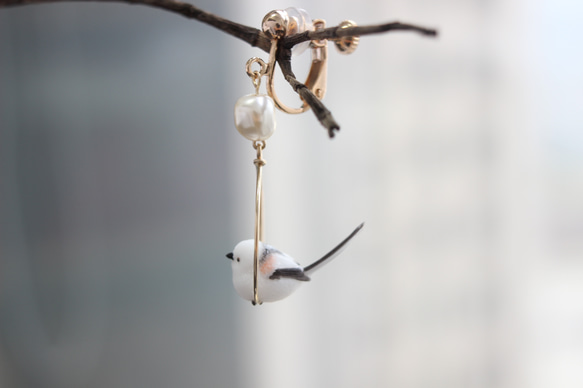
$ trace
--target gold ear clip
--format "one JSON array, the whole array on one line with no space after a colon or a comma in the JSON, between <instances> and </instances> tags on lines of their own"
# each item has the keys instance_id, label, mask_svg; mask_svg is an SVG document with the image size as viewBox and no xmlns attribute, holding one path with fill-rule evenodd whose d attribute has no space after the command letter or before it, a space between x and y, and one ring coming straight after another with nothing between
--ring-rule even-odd
<instances>
[{"instance_id":1,"label":"gold ear clip","mask_svg":"<svg viewBox=\"0 0 583 388\"><path fill-rule=\"evenodd\" d=\"M289 8L285 10L277 10L269 12L264 18L262 24L263 31L272 39L268 69L268 80L266 88L269 96L272 97L277 108L287 113L294 114L302 113L309 109L309 105L304 102L300 108L293 108L286 105L279 99L275 91L274 84L274 75L277 51L278 39L288 35L300 33L313 28L317 30L325 28L325 20L317 19L312 22L307 14L304 10L295 8ZM315 96L321 100L324 96L326 91L328 51L327 46L327 40L308 42L311 50L312 61L309 73L305 83L306 87L313 92Z\"/></svg>"},{"instance_id":2,"label":"gold ear clip","mask_svg":"<svg viewBox=\"0 0 583 388\"><path fill-rule=\"evenodd\" d=\"M298 8L291 7L284 10L275 10L268 13L262 21L262 29L265 34L272 39L267 76L268 80L266 88L268 94L273 100L277 108L287 113L294 114L302 113L311 108L304 100L300 108L293 108L286 105L279 99L275 91L273 78L275 69L278 42L280 38L313 29L317 31L325 28L326 22L321 19L316 19L312 22L306 11ZM325 96L327 83L327 64L328 56L327 39L306 42L294 47L294 51L298 46L310 44L312 59L310 70L304 84L320 100ZM343 37L334 40L335 46L341 54L348 54L354 52L359 42L359 37ZM339 28L355 27L356 23L348 19L339 24Z\"/></svg>"}]
</instances>

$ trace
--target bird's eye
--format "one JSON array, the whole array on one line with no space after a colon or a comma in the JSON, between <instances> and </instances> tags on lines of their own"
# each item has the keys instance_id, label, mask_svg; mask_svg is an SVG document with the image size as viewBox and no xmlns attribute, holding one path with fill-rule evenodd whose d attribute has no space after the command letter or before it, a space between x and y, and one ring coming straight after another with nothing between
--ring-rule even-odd
<instances>
[{"instance_id":1,"label":"bird's eye","mask_svg":"<svg viewBox=\"0 0 583 388\"><path fill-rule=\"evenodd\" d=\"M237 258L237 262L240 262L240 258L238 256Z\"/></svg>"}]
</instances>

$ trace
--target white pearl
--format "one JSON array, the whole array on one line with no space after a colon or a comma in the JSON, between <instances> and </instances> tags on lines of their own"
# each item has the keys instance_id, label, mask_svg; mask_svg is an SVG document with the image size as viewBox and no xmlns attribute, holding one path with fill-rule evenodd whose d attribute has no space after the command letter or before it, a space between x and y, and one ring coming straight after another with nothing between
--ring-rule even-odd
<instances>
[{"instance_id":1,"label":"white pearl","mask_svg":"<svg viewBox=\"0 0 583 388\"><path fill-rule=\"evenodd\" d=\"M274 133L275 127L275 106L272 98L266 95L251 94L242 97L236 102L234 111L235 125L238 131L246 138L253 141L259 141L268 139Z\"/></svg>"},{"instance_id":2,"label":"white pearl","mask_svg":"<svg viewBox=\"0 0 583 388\"><path fill-rule=\"evenodd\" d=\"M288 24L287 28L286 35L290 35L304 32L313 28L312 21L306 10L299 8L294 7L290 7L284 10L288 16ZM310 41L306 41L294 46L292 50L294 54L298 55L302 53L309 47Z\"/></svg>"}]
</instances>

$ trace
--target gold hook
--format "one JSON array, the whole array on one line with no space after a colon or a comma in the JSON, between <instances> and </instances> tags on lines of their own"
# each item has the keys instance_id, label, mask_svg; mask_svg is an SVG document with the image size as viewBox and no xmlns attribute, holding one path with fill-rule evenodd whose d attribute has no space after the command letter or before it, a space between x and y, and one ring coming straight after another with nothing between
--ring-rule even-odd
<instances>
[{"instance_id":1,"label":"gold hook","mask_svg":"<svg viewBox=\"0 0 583 388\"><path fill-rule=\"evenodd\" d=\"M259 94L259 90L261 83L261 77L268 73L268 66L261 58L255 57L251 57L246 63L246 71L247 75L251 78L257 94ZM252 65L256 63L260 65L260 70L252 70Z\"/></svg>"}]
</instances>

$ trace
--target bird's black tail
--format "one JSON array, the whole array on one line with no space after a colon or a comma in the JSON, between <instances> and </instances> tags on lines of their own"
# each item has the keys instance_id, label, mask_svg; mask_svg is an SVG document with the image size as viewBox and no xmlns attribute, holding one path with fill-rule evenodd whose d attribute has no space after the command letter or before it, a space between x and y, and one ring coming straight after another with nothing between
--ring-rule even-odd
<instances>
[{"instance_id":1,"label":"bird's black tail","mask_svg":"<svg viewBox=\"0 0 583 388\"><path fill-rule=\"evenodd\" d=\"M328 260L330 260L338 255L342 251L345 246L364 226L364 221L346 238L329 252L321 258L308 266L304 267L304 273L308 273L315 270L322 264Z\"/></svg>"}]
</instances>

